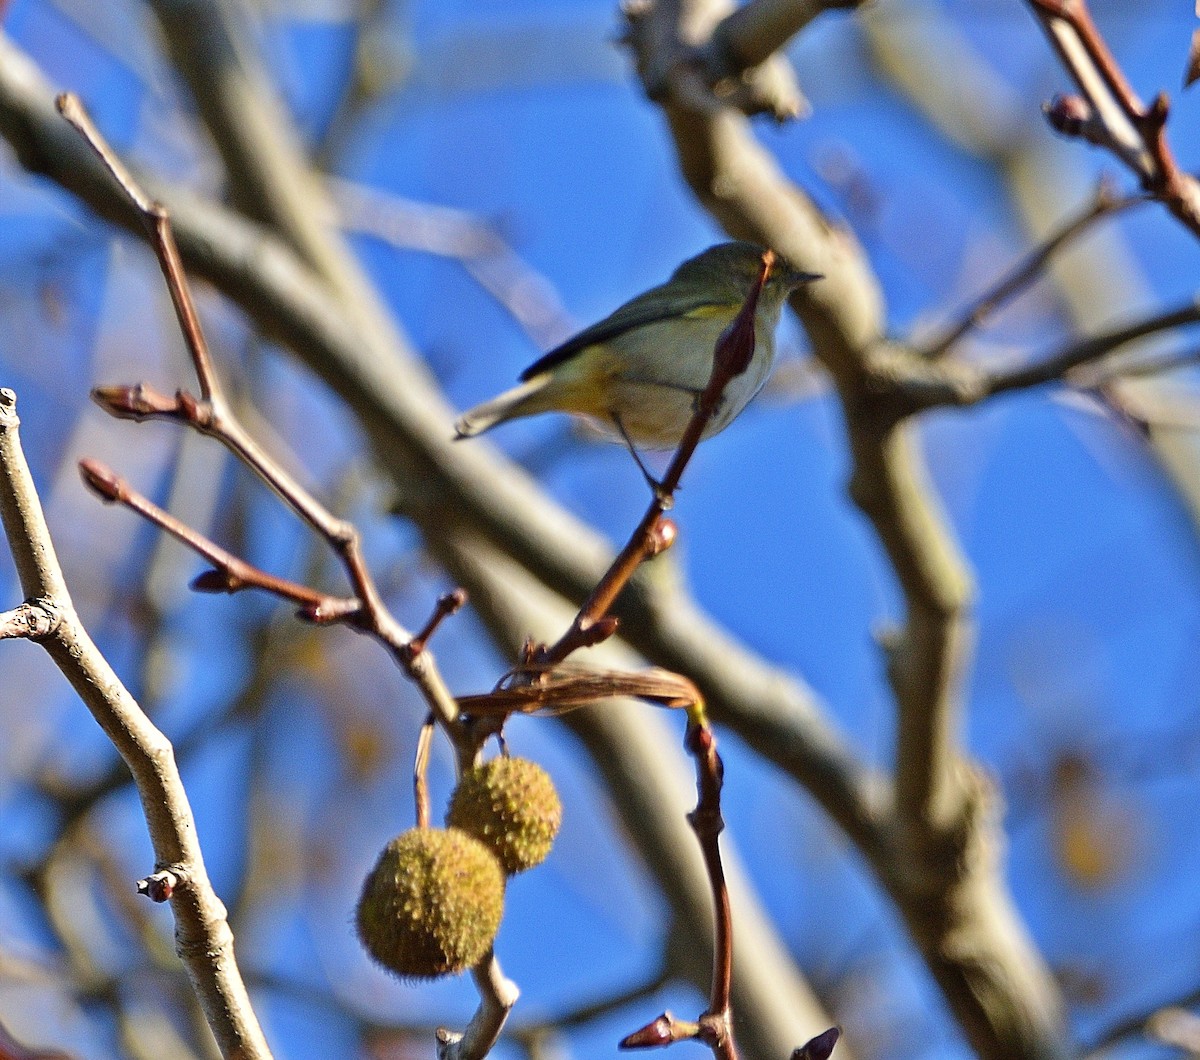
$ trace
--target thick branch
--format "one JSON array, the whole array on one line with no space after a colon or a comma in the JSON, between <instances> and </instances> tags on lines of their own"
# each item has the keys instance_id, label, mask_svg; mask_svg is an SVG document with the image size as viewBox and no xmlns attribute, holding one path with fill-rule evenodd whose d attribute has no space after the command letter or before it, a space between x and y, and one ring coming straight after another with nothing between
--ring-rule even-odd
<instances>
[{"instance_id":1,"label":"thick branch","mask_svg":"<svg viewBox=\"0 0 1200 1060\"><path fill-rule=\"evenodd\" d=\"M0 389L0 512L25 594L31 600L52 600L59 619L55 629L40 640L92 713L133 774L160 871L168 870L178 879L170 897L176 924L176 951L188 971L209 1024L225 1056L269 1060L270 1051L258 1025L234 958L233 939L224 908L208 879L191 812L169 741L155 728L109 666L80 623L64 581L19 440L14 394Z\"/></svg>"},{"instance_id":2,"label":"thick branch","mask_svg":"<svg viewBox=\"0 0 1200 1060\"><path fill-rule=\"evenodd\" d=\"M225 210L175 191L153 186L152 193L170 208L177 240L188 271L209 278L267 334L287 344L359 414L384 469L391 473L405 510L436 547L450 513L539 575L548 587L578 601L586 597L610 561L610 551L593 531L550 502L523 474L483 445L451 445L451 414L418 361L379 332L359 329L346 318L344 308L288 250L261 230ZM745 649L703 613L675 580L661 575L636 578L618 605L623 635L658 665L691 675L701 687L713 718L734 728L753 747L805 786L872 859L887 859L882 821L889 800L880 782L857 762L828 724L810 690ZM142 235L138 218L87 149L54 112L52 91L26 57L0 33L0 132L14 145L27 169L48 175L104 217ZM813 231L825 233L808 271L822 271L818 261L830 261L841 239L812 211ZM842 268L832 296L813 303L815 321L838 308L837 293L858 304Z\"/></svg>"},{"instance_id":3,"label":"thick branch","mask_svg":"<svg viewBox=\"0 0 1200 1060\"><path fill-rule=\"evenodd\" d=\"M774 247L796 266L825 273L825 281L792 297L816 354L832 372L843 400L854 465L852 492L874 524L903 588L907 607L906 626L892 641L889 662L898 705L897 844L904 871L894 877L881 873L974 1047L984 1056L1002 1058L1059 1056L1063 1049L1053 985L1005 901L995 865L996 823L976 805L985 801L961 760L956 733L962 708L960 678L970 641L967 613L971 581L925 479L923 464L906 427L896 388L878 375L874 353L884 329L876 286L855 243L846 233L835 233L812 203L786 179L753 136L741 114L695 104L697 96L682 71L662 100L684 175L698 198L731 234ZM630 37L642 76L662 65L656 53L670 50L684 25L703 21L709 0L657 5L632 12Z\"/></svg>"},{"instance_id":4,"label":"thick branch","mask_svg":"<svg viewBox=\"0 0 1200 1060\"><path fill-rule=\"evenodd\" d=\"M850 9L860 6L863 0L752 0L733 11L717 25L702 50L709 73L723 77L738 76L747 69L761 63L786 46L792 37L825 11L836 9Z\"/></svg>"}]
</instances>

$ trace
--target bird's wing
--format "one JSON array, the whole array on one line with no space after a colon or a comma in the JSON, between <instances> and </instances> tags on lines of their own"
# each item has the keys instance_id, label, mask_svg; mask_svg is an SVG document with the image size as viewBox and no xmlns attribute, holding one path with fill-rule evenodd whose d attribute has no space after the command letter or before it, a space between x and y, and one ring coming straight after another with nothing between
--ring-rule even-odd
<instances>
[{"instance_id":1,"label":"bird's wing","mask_svg":"<svg viewBox=\"0 0 1200 1060\"><path fill-rule=\"evenodd\" d=\"M626 332L661 320L668 316L707 316L707 311L716 312L731 309L730 305L724 302L714 302L711 295L692 293L674 296L675 304L670 315L666 312L659 296L661 288L653 288L621 306L610 315L545 354L521 373L520 380L526 381L566 361L586 348L604 343Z\"/></svg>"}]
</instances>

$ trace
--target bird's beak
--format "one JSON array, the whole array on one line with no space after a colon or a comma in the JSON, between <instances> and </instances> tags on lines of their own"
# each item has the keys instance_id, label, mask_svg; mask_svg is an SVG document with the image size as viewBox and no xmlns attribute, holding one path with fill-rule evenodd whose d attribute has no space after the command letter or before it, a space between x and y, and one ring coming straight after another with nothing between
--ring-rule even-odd
<instances>
[{"instance_id":1,"label":"bird's beak","mask_svg":"<svg viewBox=\"0 0 1200 1060\"><path fill-rule=\"evenodd\" d=\"M822 279L824 274L819 274L807 272L793 268L785 262L781 262L780 281L789 291L803 284Z\"/></svg>"}]
</instances>

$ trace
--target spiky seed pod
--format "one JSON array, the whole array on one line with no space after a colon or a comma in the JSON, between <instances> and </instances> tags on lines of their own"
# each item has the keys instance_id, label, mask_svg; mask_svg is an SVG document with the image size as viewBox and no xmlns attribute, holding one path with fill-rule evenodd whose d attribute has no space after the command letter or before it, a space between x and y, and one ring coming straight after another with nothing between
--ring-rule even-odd
<instances>
[{"instance_id":1,"label":"spiky seed pod","mask_svg":"<svg viewBox=\"0 0 1200 1060\"><path fill-rule=\"evenodd\" d=\"M375 961L401 977L423 979L455 974L478 963L495 938L502 915L505 880L496 858L484 845L460 830L420 828L401 833L386 846L365 881L356 911L357 932L364 947Z\"/></svg>"},{"instance_id":2,"label":"spiky seed pod","mask_svg":"<svg viewBox=\"0 0 1200 1060\"><path fill-rule=\"evenodd\" d=\"M511 876L541 863L547 857L561 823L562 807L552 779L538 764L527 759L500 756L464 774L452 796L447 815L447 823L476 837L494 853L506 873Z\"/></svg>"}]
</instances>

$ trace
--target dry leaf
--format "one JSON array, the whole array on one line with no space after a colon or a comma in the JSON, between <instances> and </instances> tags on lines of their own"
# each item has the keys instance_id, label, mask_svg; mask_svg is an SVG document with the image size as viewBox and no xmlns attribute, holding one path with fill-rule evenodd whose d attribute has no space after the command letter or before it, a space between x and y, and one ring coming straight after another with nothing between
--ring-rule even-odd
<instances>
[{"instance_id":1,"label":"dry leaf","mask_svg":"<svg viewBox=\"0 0 1200 1060\"><path fill-rule=\"evenodd\" d=\"M562 714L607 698L622 697L638 698L664 707L690 709L700 706L702 699L696 686L685 677L663 669L656 668L635 672L593 670L571 665L559 665L551 668L524 666L508 672L492 693L459 697L458 704L464 712L480 716L493 716L517 713Z\"/></svg>"}]
</instances>

